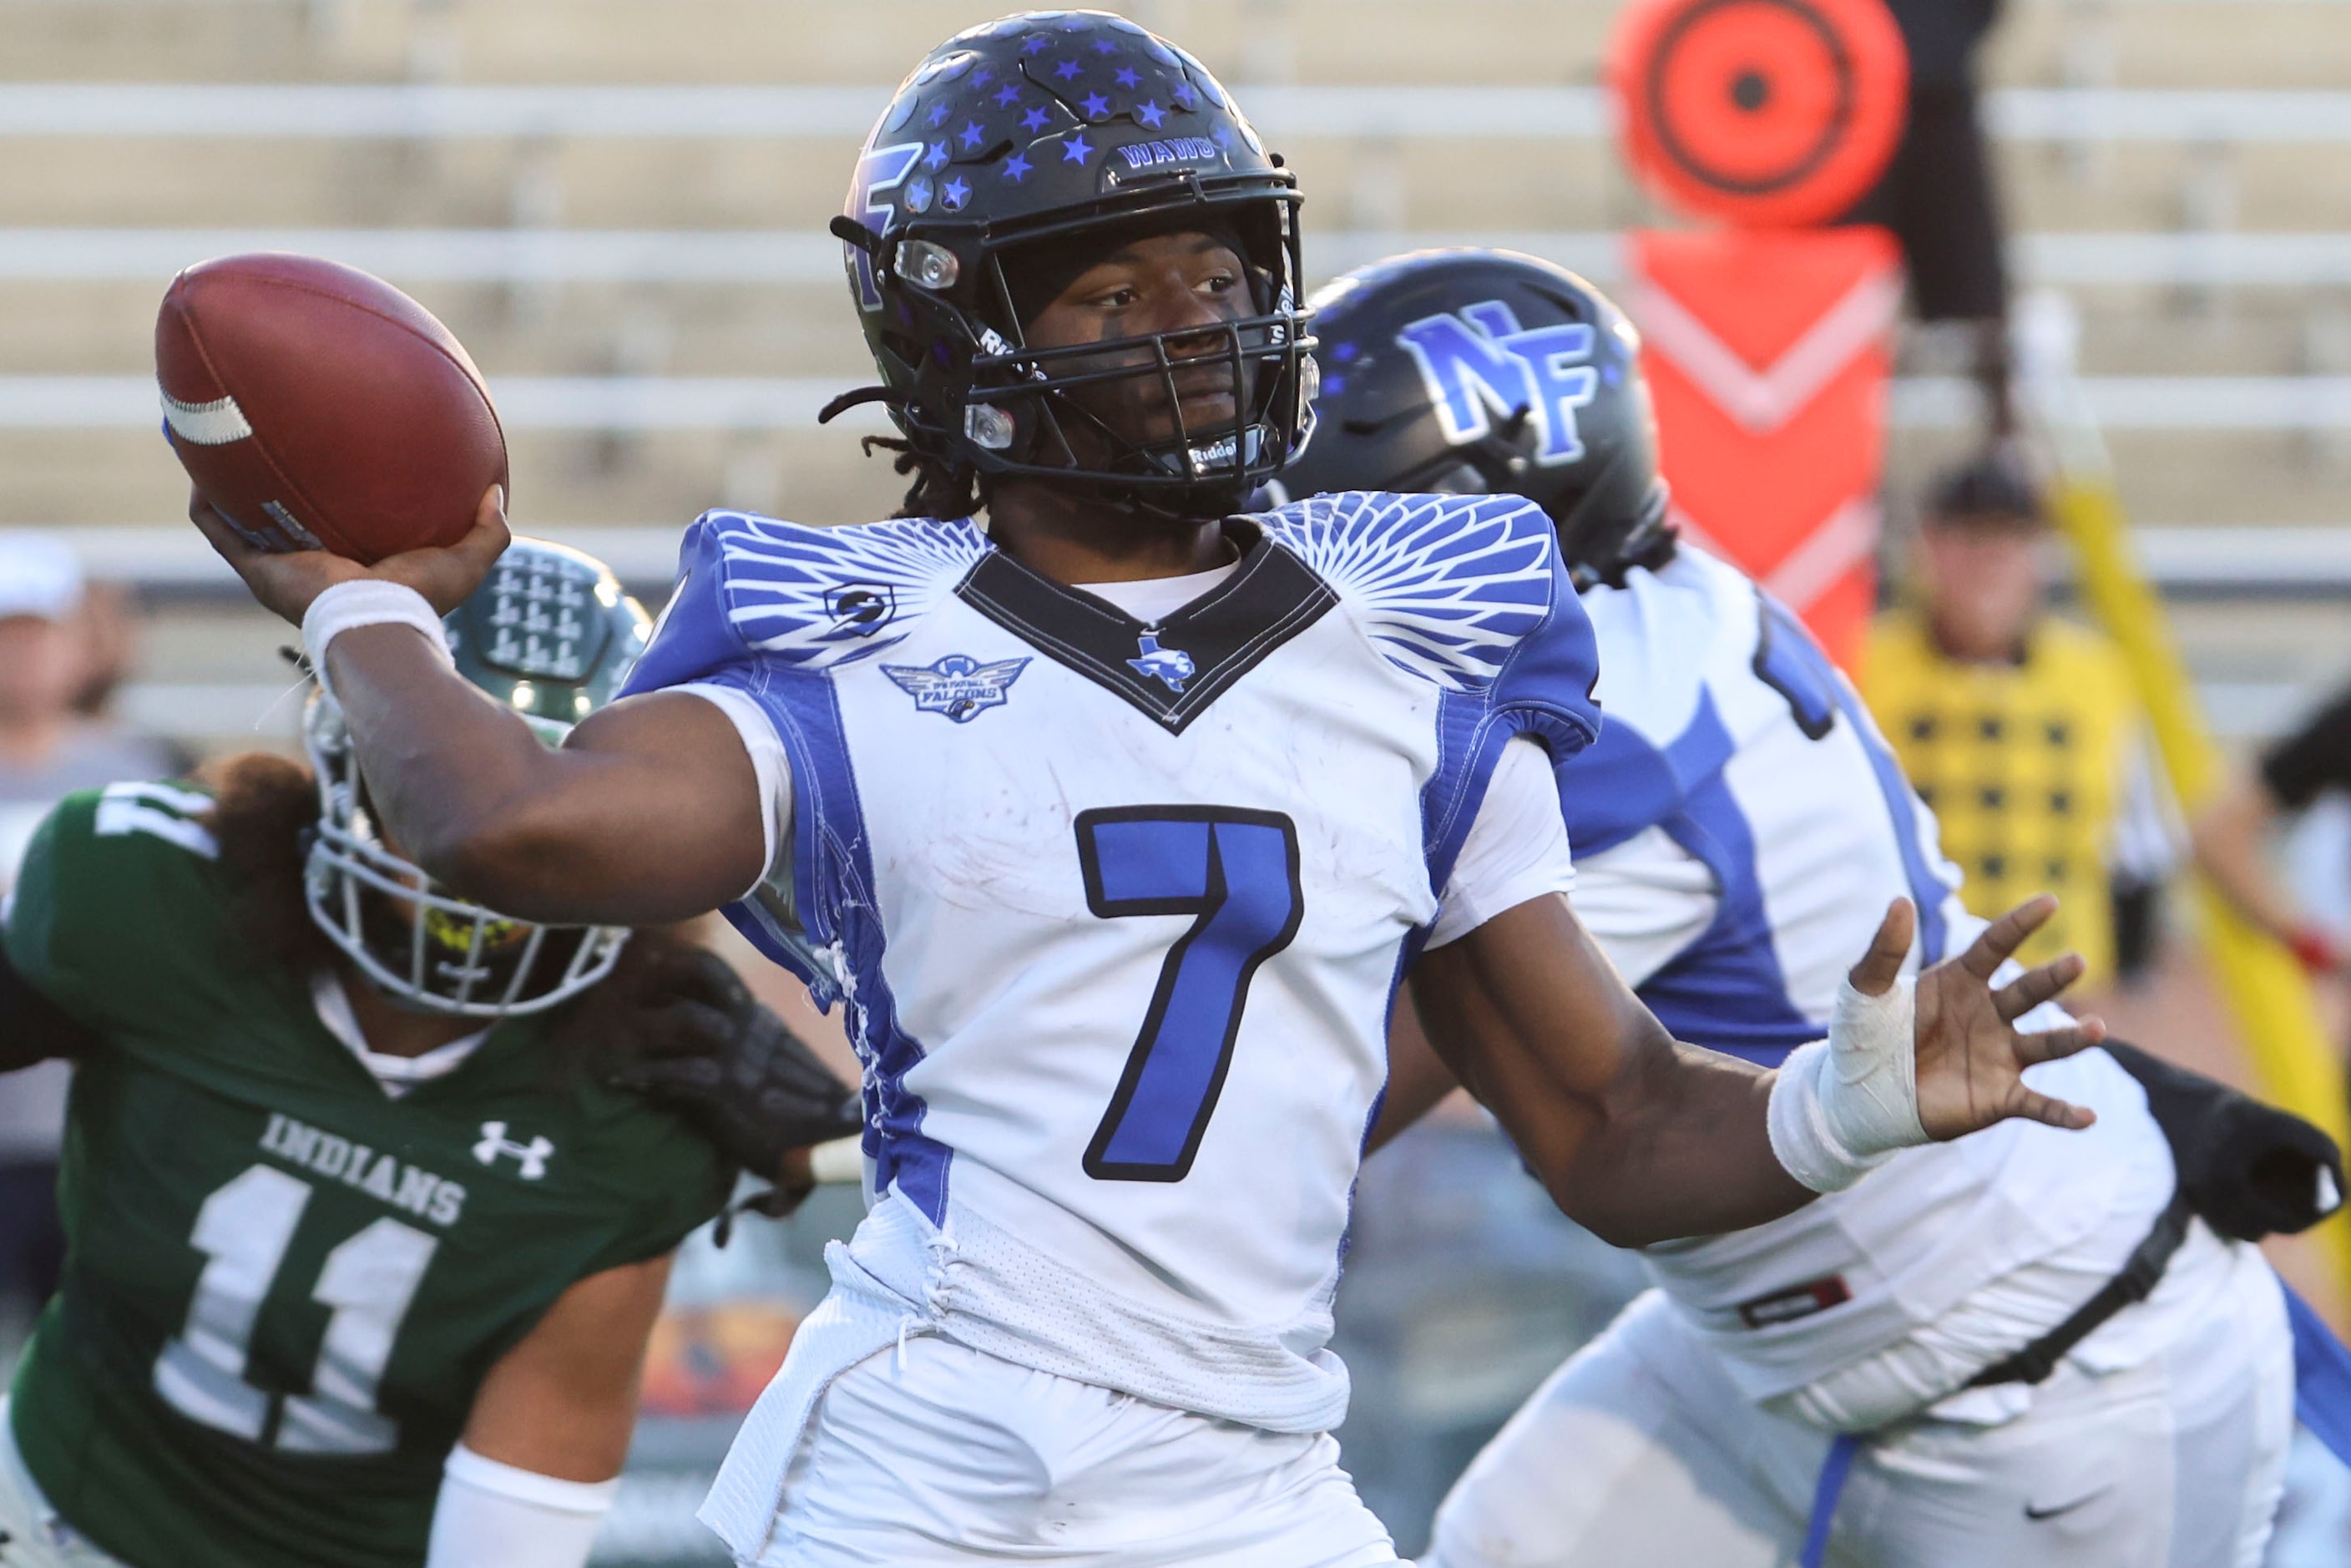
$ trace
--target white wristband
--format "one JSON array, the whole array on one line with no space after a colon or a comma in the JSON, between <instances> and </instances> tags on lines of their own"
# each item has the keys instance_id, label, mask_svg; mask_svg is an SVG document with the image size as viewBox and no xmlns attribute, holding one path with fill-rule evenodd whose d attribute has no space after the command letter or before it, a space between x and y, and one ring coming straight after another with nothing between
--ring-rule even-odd
<instances>
[{"instance_id":1,"label":"white wristband","mask_svg":"<svg viewBox=\"0 0 2351 1568\"><path fill-rule=\"evenodd\" d=\"M526 1470L480 1455L460 1442L447 1457L428 1544L427 1568L582 1568L590 1553L597 1531L619 1489L618 1479L595 1484L569 1481Z\"/></svg>"},{"instance_id":2,"label":"white wristband","mask_svg":"<svg viewBox=\"0 0 2351 1568\"><path fill-rule=\"evenodd\" d=\"M852 1134L815 1145L810 1150L810 1172L811 1179L819 1185L862 1185L866 1175L862 1147L862 1135Z\"/></svg>"},{"instance_id":3,"label":"white wristband","mask_svg":"<svg viewBox=\"0 0 2351 1568\"><path fill-rule=\"evenodd\" d=\"M1842 1191L1898 1150L1929 1141L1918 1116L1916 1078L1914 982L1905 977L1882 996L1868 997L1841 983L1828 1040L1800 1047L1783 1062L1770 1096L1766 1125L1775 1155L1796 1179L1816 1192Z\"/></svg>"},{"instance_id":4,"label":"white wristband","mask_svg":"<svg viewBox=\"0 0 2351 1568\"><path fill-rule=\"evenodd\" d=\"M409 625L423 634L444 661L453 663L442 621L423 596L410 587L379 579L357 579L335 584L316 596L306 612L301 628L305 652L315 677L332 695L327 673L326 654L334 636L358 627L380 624Z\"/></svg>"}]
</instances>

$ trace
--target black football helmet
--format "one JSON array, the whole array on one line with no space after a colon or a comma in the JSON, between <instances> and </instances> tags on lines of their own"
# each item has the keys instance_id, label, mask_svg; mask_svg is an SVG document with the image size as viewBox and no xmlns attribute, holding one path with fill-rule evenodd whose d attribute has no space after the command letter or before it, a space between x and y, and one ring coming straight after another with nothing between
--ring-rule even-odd
<instances>
[{"instance_id":1,"label":"black football helmet","mask_svg":"<svg viewBox=\"0 0 2351 1568\"><path fill-rule=\"evenodd\" d=\"M1310 447L1280 475L1270 495L1290 497L1337 490L1522 494L1543 507L1556 523L1563 554L1578 589L1620 580L1628 566L1661 564L1673 549L1667 486L1657 472L1656 419L1639 362L1639 335L1621 311L1588 281L1549 263L1512 252L1464 248L1418 252L1375 263L1334 279L1313 295L1322 371L1316 433Z\"/></svg>"},{"instance_id":2,"label":"black football helmet","mask_svg":"<svg viewBox=\"0 0 2351 1568\"><path fill-rule=\"evenodd\" d=\"M1098 11L1016 14L960 34L931 52L901 86L867 140L834 232L843 239L852 294L883 384L838 398L823 417L860 402L882 401L916 455L987 476L1029 475L1085 483L1113 497L1188 517L1229 510L1286 462L1310 428L1312 372L1301 293L1296 184L1212 76L1186 53L1123 18ZM1237 241L1249 278L1252 315L1224 325L1044 350L1024 346L1020 309L1040 303L1021 287L1023 252L1121 234L1191 228ZM1177 424L1173 439L1144 446L1119 436L1068 394L1072 388L1134 377L1159 377ZM1173 376L1177 364L1224 361L1234 377L1237 419L1211 429L1186 429ZM1104 436L1113 455L1095 467L1081 466L1064 433L1082 423Z\"/></svg>"}]
</instances>

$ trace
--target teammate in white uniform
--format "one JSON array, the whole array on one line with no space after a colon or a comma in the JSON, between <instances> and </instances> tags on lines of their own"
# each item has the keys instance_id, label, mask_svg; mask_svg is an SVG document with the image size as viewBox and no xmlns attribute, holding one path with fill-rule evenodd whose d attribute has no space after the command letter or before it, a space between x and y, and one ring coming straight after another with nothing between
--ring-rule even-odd
<instances>
[{"instance_id":1,"label":"teammate in white uniform","mask_svg":"<svg viewBox=\"0 0 2351 1568\"><path fill-rule=\"evenodd\" d=\"M1873 1181L1748 1231L1648 1248L1655 1289L1545 1385L1473 1465L1444 1506L1426 1568L1524 1568L1649 1562L1761 1568L1795 1560L1832 1434L1872 1432L1838 1513L1831 1562L1887 1568L2060 1563L2218 1568L2258 1563L2281 1481L2294 1395L2279 1286L2252 1246L2222 1241L2197 1220L2152 1296L2084 1337L2045 1381L1967 1387L1979 1374L2055 1328L2120 1271L2172 1199L2173 1161L2138 1082L2103 1051L2035 1070L2032 1081L2100 1113L2080 1136L2018 1122L1964 1142L1904 1152ZM1602 739L1559 769L1559 796L1580 863L1574 907L1620 972L1675 1034L1771 1066L1824 1030L1848 953L1890 895L1908 894L1921 911L1921 963L1975 934L1934 827L1852 691L1791 615L1732 567L1672 539L1633 330L1602 295L1555 267L1500 252L1455 251L1401 257L1335 281L1316 301L1326 376L1322 434L1280 481L1291 493L1367 485L1527 492L1552 510L1601 647ZM1450 1085L1426 1047L1401 1046L1383 1136Z\"/></svg>"},{"instance_id":2,"label":"teammate in white uniform","mask_svg":"<svg viewBox=\"0 0 2351 1568\"><path fill-rule=\"evenodd\" d=\"M325 555L256 556L199 506L195 515L266 604L292 616L340 700L386 829L438 877L520 917L656 922L716 907L842 1007L864 1066L872 1210L742 1435L704 1513L744 1563L815 1564L1018 1562L1292 1568L1394 1561L1394 1548L1334 1462L1345 1373L1324 1347L1352 1180L1382 1082L1390 1003L1407 973L1431 1032L1487 1091L1562 1205L1602 1233L1632 1242L1731 1228L1782 1215L1900 1147L2021 1114L2079 1127L2089 1115L2023 1087L2024 1065L2082 1048L2097 1030L2020 1036L2011 1021L2071 980L2065 960L1995 990L1993 970L2046 910L2030 905L1910 989L1896 980L1912 916L1899 906L1867 950L1833 1041L1780 1074L1676 1043L1620 983L1559 895L1572 874L1551 771L1595 734L1591 635L1541 509L1514 498L1360 496L1229 517L1300 445L1311 417L1292 182L1197 62L1117 16L1051 12L974 28L932 53L877 122L841 221L854 294L916 484L906 519L830 531L716 512L687 534L684 580L625 697L550 754L443 667L424 599L471 583L504 538L494 495L472 539L366 570Z\"/></svg>"}]
</instances>

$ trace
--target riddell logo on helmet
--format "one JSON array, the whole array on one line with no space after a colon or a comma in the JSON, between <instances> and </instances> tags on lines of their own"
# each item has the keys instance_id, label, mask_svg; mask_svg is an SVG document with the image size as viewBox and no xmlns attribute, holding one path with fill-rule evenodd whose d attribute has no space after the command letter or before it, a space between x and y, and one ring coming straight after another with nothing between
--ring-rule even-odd
<instances>
[{"instance_id":1,"label":"riddell logo on helmet","mask_svg":"<svg viewBox=\"0 0 2351 1568\"><path fill-rule=\"evenodd\" d=\"M1129 172L1137 172L1155 167L1207 162L1221 162L1225 154L1215 141L1203 137L1180 137L1165 140L1153 140L1121 145L1114 150L1124 161Z\"/></svg>"}]
</instances>

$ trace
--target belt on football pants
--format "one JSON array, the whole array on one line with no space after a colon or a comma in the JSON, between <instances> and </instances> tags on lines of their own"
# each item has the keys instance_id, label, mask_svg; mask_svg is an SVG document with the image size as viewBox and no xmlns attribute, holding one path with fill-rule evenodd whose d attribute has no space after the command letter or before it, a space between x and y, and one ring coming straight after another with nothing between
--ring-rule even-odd
<instances>
[{"instance_id":1,"label":"belt on football pants","mask_svg":"<svg viewBox=\"0 0 2351 1568\"><path fill-rule=\"evenodd\" d=\"M2126 1307L2144 1301L2151 1294L2186 1239L2192 1214L2185 1189L2178 1191L2118 1273L2077 1310L2044 1335L1975 1375L1964 1386L1973 1388L2012 1383L2037 1385L2046 1380L2067 1353Z\"/></svg>"},{"instance_id":2,"label":"belt on football pants","mask_svg":"<svg viewBox=\"0 0 2351 1568\"><path fill-rule=\"evenodd\" d=\"M2296 1418L2340 1461L2351 1469L2351 1351L2294 1291L2279 1281L2294 1345ZM1817 1482L1806 1535L1799 1560L1800 1568L1822 1568L1838 1500L1866 1436L1841 1433L1833 1439ZM2161 1222L2133 1257L2133 1263L2158 1239L2164 1228ZM2026 1350L2032 1351L2064 1331L2061 1329ZM2168 1251L2155 1269L2158 1278L2169 1257ZM2062 1348L2051 1354L2051 1365L2064 1354Z\"/></svg>"},{"instance_id":3,"label":"belt on football pants","mask_svg":"<svg viewBox=\"0 0 2351 1568\"><path fill-rule=\"evenodd\" d=\"M2185 1240L2193 1216L2187 1192L2179 1189L2117 1274L2052 1331L1978 1374L1962 1386L1980 1387L2011 1383L2037 1385L2046 1380L2069 1351L2129 1305L2143 1301L2151 1294ZM1867 1435L1845 1433L1834 1437L1819 1475L1799 1568L1822 1568L1838 1500Z\"/></svg>"}]
</instances>

